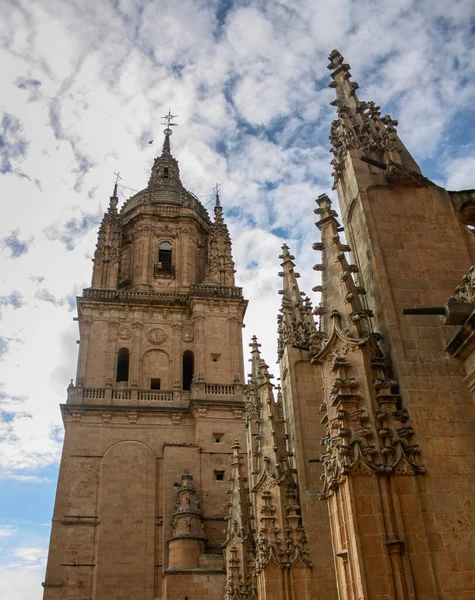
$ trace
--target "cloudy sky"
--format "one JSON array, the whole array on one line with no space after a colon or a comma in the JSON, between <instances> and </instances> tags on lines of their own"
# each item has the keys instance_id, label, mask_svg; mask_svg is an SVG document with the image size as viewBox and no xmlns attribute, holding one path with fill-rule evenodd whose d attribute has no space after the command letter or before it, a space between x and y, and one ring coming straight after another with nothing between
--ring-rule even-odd
<instances>
[{"instance_id":1,"label":"cloudy sky","mask_svg":"<svg viewBox=\"0 0 475 600\"><path fill-rule=\"evenodd\" d=\"M326 56L337 47L352 66L353 79L360 83L360 99L373 100L400 122L399 133L429 178L451 189L475 188L475 54L475 4L470 0L217 0L3 0L0 7L0 56L2 71L0 106L0 184L3 209L0 230L0 600L40 600L62 435L59 403L66 401L65 388L75 373L77 326L73 321L76 295L89 286L97 228L111 193L115 171L122 173L122 200L146 185L154 156L159 153L162 140L161 116L171 109L178 117L172 141L174 155L180 162L183 184L207 203L217 182L221 183L221 198L233 240L238 280L250 302L245 332L246 348L251 334L258 334L268 364L275 363L275 334L280 246L285 240L296 255L303 289L309 293L315 281L311 265L317 260L310 246L317 238L313 212L315 197L331 190L328 136L333 113Z\"/></svg>"}]
</instances>

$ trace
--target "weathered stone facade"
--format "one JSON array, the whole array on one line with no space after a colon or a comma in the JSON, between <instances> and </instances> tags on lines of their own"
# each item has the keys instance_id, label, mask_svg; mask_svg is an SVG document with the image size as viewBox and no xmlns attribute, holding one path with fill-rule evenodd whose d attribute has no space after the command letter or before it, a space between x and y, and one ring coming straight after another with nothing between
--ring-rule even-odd
<instances>
[{"instance_id":1,"label":"weathered stone facade","mask_svg":"<svg viewBox=\"0 0 475 600\"><path fill-rule=\"evenodd\" d=\"M118 214L115 192L101 226L94 260L93 283L77 301L81 337L77 377L62 408L66 431L45 584L45 600L390 600L468 600L475 597L475 270L475 192L448 192L425 178L397 135L396 123L371 102L360 102L343 56L333 50L329 62L338 116L331 128L334 176L343 225L325 193L317 198L319 240L313 246L320 254L314 291L322 295L317 308L299 288L294 256L285 244L281 253L282 306L278 319L280 387L274 385L256 338L251 343L251 376L244 386L241 329L246 303L235 283L230 239L217 196L214 222L193 195L183 188L167 129L162 155L155 160L148 187L128 201Z\"/></svg>"}]
</instances>

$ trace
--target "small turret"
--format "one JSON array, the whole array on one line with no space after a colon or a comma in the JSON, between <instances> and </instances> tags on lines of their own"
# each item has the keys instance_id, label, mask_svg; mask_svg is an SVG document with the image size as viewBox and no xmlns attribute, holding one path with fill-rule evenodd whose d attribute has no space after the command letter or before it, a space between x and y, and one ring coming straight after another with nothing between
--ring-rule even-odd
<instances>
[{"instance_id":1,"label":"small turret","mask_svg":"<svg viewBox=\"0 0 475 600\"><path fill-rule=\"evenodd\" d=\"M165 184L171 187L177 186L181 187L180 173L179 169L178 162L173 156L171 150L170 138L173 132L168 125L164 132L164 139L161 156L156 158L153 165L150 179L148 184L150 188L156 185L161 185Z\"/></svg>"},{"instance_id":2,"label":"small turret","mask_svg":"<svg viewBox=\"0 0 475 600\"><path fill-rule=\"evenodd\" d=\"M120 219L117 210L118 199L117 194L117 182L114 187L113 195L110 198L109 207L103 218L99 229L97 242L93 260L94 264L93 271L92 284L92 288L116 289L118 281L119 259L120 253L121 231Z\"/></svg>"},{"instance_id":3,"label":"small turret","mask_svg":"<svg viewBox=\"0 0 475 600\"><path fill-rule=\"evenodd\" d=\"M228 229L223 218L223 213L218 192L216 192L216 202L214 212L215 217L209 234L208 243L208 258L206 270L206 275L203 283L207 284L216 285L234 286L234 279L235 267L232 256L231 241Z\"/></svg>"},{"instance_id":4,"label":"small turret","mask_svg":"<svg viewBox=\"0 0 475 600\"><path fill-rule=\"evenodd\" d=\"M193 477L186 468L181 477L181 484L177 489L177 493L173 518L170 524L171 530L171 535L168 541L169 547L169 570L184 569L199 569L199 556L203 551L206 538L203 532L203 524L201 518L200 500L196 495L196 490L193 484Z\"/></svg>"}]
</instances>

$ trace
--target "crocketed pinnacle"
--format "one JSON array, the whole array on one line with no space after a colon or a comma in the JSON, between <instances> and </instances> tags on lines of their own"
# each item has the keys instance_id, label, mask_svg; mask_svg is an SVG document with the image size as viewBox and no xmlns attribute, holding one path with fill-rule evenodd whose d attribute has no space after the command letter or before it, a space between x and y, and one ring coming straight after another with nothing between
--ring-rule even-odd
<instances>
[{"instance_id":1,"label":"crocketed pinnacle","mask_svg":"<svg viewBox=\"0 0 475 600\"><path fill-rule=\"evenodd\" d=\"M97 242L93 260L94 264L93 270L92 285L93 288L115 288L117 284L117 270L113 267L119 263L121 231L121 224L117 209L118 202L117 193L117 183L114 188L113 194L110 199L108 208L104 215L99 228Z\"/></svg>"},{"instance_id":2,"label":"crocketed pinnacle","mask_svg":"<svg viewBox=\"0 0 475 600\"><path fill-rule=\"evenodd\" d=\"M216 193L216 202L214 210L215 218L210 230L208 241L208 256L205 279L202 284L234 286L234 279L235 267L232 254L231 240L227 226L224 221L222 209L218 193Z\"/></svg>"},{"instance_id":3,"label":"crocketed pinnacle","mask_svg":"<svg viewBox=\"0 0 475 600\"><path fill-rule=\"evenodd\" d=\"M353 327L358 337L368 331L368 319L372 316L371 312L363 307L361 298L366 292L362 286L357 286L354 280L354 274L358 272L357 265L349 264L345 254L351 251L350 247L342 242L339 234L341 227L337 219L337 214L332 208L332 204L327 195L323 194L316 199L318 207L314 212L321 218L315 223L321 232L321 242L314 245L314 249L322 251L322 262L314 266L315 270L322 272L322 305L314 311L321 316L325 329L329 328L328 317L337 315L346 319L345 327Z\"/></svg>"},{"instance_id":4,"label":"crocketed pinnacle","mask_svg":"<svg viewBox=\"0 0 475 600\"><path fill-rule=\"evenodd\" d=\"M227 574L224 600L249 600L255 597L256 590L255 579L255 571L253 567L254 557L253 549L254 545L251 527L250 502L247 486L247 478L243 476L239 442L236 439L232 446L232 473L230 478L231 488L227 491L228 497L227 505L229 509L228 518L227 538L224 545L225 549L226 569Z\"/></svg>"},{"instance_id":5,"label":"crocketed pinnacle","mask_svg":"<svg viewBox=\"0 0 475 600\"><path fill-rule=\"evenodd\" d=\"M251 358L250 360L251 364L251 368L250 381L253 383L257 383L258 371L261 359L260 356L260 350L258 349L262 346L258 342L257 336L253 335L251 341L250 348L251 346Z\"/></svg>"},{"instance_id":6,"label":"crocketed pinnacle","mask_svg":"<svg viewBox=\"0 0 475 600\"><path fill-rule=\"evenodd\" d=\"M251 367L250 381L246 391L247 399L246 406L247 418L250 423L250 428L257 443L253 456L252 472L257 473L268 472L278 479L287 467L287 456L285 426L281 407L275 402L274 393L273 376L269 372L269 367L261 357L257 337L253 336L251 346Z\"/></svg>"},{"instance_id":7,"label":"crocketed pinnacle","mask_svg":"<svg viewBox=\"0 0 475 600\"><path fill-rule=\"evenodd\" d=\"M227 535L226 544L234 540L242 541L251 536L250 527L249 498L247 494L246 485L247 478L243 476L239 442L236 439L232 445L232 471L230 479L231 487L228 491L228 500L227 504L229 508Z\"/></svg>"},{"instance_id":8,"label":"crocketed pinnacle","mask_svg":"<svg viewBox=\"0 0 475 600\"><path fill-rule=\"evenodd\" d=\"M398 123L388 115L381 116L381 109L373 102L360 101L355 93L359 87L357 83L351 80L350 65L344 62L344 58L338 50L333 50L330 55L328 68L332 71L332 82L328 85L336 90L336 99L330 103L337 108L338 118L332 122L330 140L334 157L332 161L335 186L340 179L345 168L345 158L348 151L353 150L358 150L357 158L370 159L386 176L400 179L409 179L417 185L427 185L427 180L420 176L419 167L397 136L396 127Z\"/></svg>"},{"instance_id":9,"label":"crocketed pinnacle","mask_svg":"<svg viewBox=\"0 0 475 600\"><path fill-rule=\"evenodd\" d=\"M310 347L312 337L316 331L314 321L312 315L312 307L310 299L300 290L297 280L300 276L295 270L294 256L290 254L289 247L285 243L282 247L282 253L279 257L282 261L282 270L279 274L283 279L283 288L279 293L283 295L282 304L278 318L278 355L280 359L286 345L296 346L306 350Z\"/></svg>"}]
</instances>

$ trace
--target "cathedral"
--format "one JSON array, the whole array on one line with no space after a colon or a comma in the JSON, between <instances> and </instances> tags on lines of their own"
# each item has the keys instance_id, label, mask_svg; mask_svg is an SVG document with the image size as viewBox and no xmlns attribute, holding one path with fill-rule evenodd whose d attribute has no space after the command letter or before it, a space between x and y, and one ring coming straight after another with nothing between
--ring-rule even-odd
<instances>
[{"instance_id":1,"label":"cathedral","mask_svg":"<svg viewBox=\"0 0 475 600\"><path fill-rule=\"evenodd\" d=\"M427 179L399 138L394 121L373 102L360 100L348 65L336 49L328 57L336 116L330 132L334 186L339 198L339 212L325 193L316 199L315 288L321 302L315 308L298 287L297 260L285 243L280 256L282 305L278 317L278 353L281 387L274 384L256 338L252 337L250 373L245 380L242 333L247 301L236 283L231 241L217 193L212 219L197 197L182 186L178 164L172 153L170 121L167 126L161 155L154 160L148 185L118 209L117 185L100 227L93 263L92 284L77 300L80 341L76 379L68 387L66 404L61 405L65 433L44 587L44 600L469 600L475 598L475 271L475 190L447 191Z\"/></svg>"}]
</instances>

